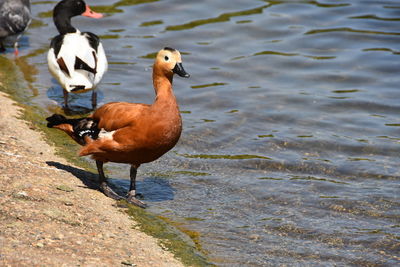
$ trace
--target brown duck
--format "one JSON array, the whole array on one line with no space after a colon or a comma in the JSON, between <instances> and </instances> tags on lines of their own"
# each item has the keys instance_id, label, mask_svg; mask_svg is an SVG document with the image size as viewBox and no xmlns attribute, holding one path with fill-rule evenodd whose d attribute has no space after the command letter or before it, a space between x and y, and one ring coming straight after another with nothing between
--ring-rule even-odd
<instances>
[{"instance_id":1,"label":"brown duck","mask_svg":"<svg viewBox=\"0 0 400 267\"><path fill-rule=\"evenodd\" d=\"M108 103L97 109L93 114L86 118L70 119L56 113L47 119L49 128L56 128L65 132L78 143L83 146L79 152L79 156L85 156L90 155L95 160L99 174L99 187L104 194L114 199L123 199L108 186L103 169L103 164L108 162L125 163L131 165L130 176L130 188L125 200L141 207L145 207L144 203L136 198L136 175L138 167L142 164L156 160L175 146L181 134L182 128L182 123L178 105L173 92L172 83L174 73L186 78L190 76L182 66L181 56L178 50L167 47L158 52L153 67L153 83L156 95L154 102L150 105L137 103L115 102Z\"/></svg>"}]
</instances>

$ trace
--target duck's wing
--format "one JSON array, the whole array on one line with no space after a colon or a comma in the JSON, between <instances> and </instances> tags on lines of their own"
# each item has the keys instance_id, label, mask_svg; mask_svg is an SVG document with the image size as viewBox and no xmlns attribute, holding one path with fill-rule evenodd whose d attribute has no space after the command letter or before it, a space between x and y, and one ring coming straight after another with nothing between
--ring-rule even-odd
<instances>
[{"instance_id":1,"label":"duck's wing","mask_svg":"<svg viewBox=\"0 0 400 267\"><path fill-rule=\"evenodd\" d=\"M98 84L102 78L102 77L107 70L108 66L108 64L104 49L102 44L98 36L90 32L83 32L85 33L81 33L88 39L89 44L96 52L95 56L96 58L96 65L95 70L96 68L96 74L94 84Z\"/></svg>"},{"instance_id":2,"label":"duck's wing","mask_svg":"<svg viewBox=\"0 0 400 267\"><path fill-rule=\"evenodd\" d=\"M61 47L63 43L64 35L57 35L51 40L50 49L48 53L48 65L51 72L58 78L61 76L65 76L70 77L71 73L62 57L58 58L59 53L61 49Z\"/></svg>"},{"instance_id":3,"label":"duck's wing","mask_svg":"<svg viewBox=\"0 0 400 267\"><path fill-rule=\"evenodd\" d=\"M139 118L144 118L150 111L150 106L145 104L139 104L123 102L112 102L104 105L98 109L93 113L91 117L98 123L98 127L107 131L114 131L126 127L130 126L134 126Z\"/></svg>"},{"instance_id":4,"label":"duck's wing","mask_svg":"<svg viewBox=\"0 0 400 267\"><path fill-rule=\"evenodd\" d=\"M1 1L4 3L0 3L0 36L4 36L22 33L26 28L29 24L31 20L30 5L29 1Z\"/></svg>"},{"instance_id":5,"label":"duck's wing","mask_svg":"<svg viewBox=\"0 0 400 267\"><path fill-rule=\"evenodd\" d=\"M92 47L89 39L84 35L78 32L76 33L66 34L62 39L62 41L60 45L58 54L56 54L57 59L62 57L68 68L70 73L74 71L80 70L84 70L93 74L96 74L97 60L97 53L96 49Z\"/></svg>"}]
</instances>

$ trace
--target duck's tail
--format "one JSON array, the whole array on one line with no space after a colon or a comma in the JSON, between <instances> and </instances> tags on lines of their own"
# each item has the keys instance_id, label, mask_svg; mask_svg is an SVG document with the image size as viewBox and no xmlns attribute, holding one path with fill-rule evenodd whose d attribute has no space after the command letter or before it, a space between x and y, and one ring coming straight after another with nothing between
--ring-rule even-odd
<instances>
[{"instance_id":1,"label":"duck's tail","mask_svg":"<svg viewBox=\"0 0 400 267\"><path fill-rule=\"evenodd\" d=\"M67 118L65 116L58 114L53 114L53 115L45 119L48 121L47 126L49 128L53 128L55 126L62 124L69 124Z\"/></svg>"},{"instance_id":2,"label":"duck's tail","mask_svg":"<svg viewBox=\"0 0 400 267\"><path fill-rule=\"evenodd\" d=\"M76 69L71 77L65 80L65 89L69 92L77 93L81 93L89 91L95 89L95 86L94 81L95 77L93 73L86 71L86 69Z\"/></svg>"},{"instance_id":3,"label":"duck's tail","mask_svg":"<svg viewBox=\"0 0 400 267\"><path fill-rule=\"evenodd\" d=\"M53 115L45 119L48 120L47 127L52 128L56 128L61 130L68 134L71 138L81 145L85 145L87 143L85 137L86 135L92 139L97 139L100 131L97 126L97 123L91 118L69 119L62 115L58 114L53 114Z\"/></svg>"}]
</instances>

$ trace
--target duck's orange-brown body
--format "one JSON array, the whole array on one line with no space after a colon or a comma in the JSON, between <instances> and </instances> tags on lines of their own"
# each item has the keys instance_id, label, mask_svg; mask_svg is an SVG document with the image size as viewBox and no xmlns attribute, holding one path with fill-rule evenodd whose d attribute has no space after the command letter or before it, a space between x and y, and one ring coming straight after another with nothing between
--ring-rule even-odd
<instances>
[{"instance_id":1,"label":"duck's orange-brown body","mask_svg":"<svg viewBox=\"0 0 400 267\"><path fill-rule=\"evenodd\" d=\"M179 139L182 129L181 117L179 111L175 98L171 91L169 96L165 99L157 99L154 104L150 105L128 103L122 102L108 103L97 110L92 116L93 120L98 121L98 127L106 131L105 137L101 137L97 140L89 141L81 150L79 156L91 155L95 160L99 160L105 162L129 163L137 167L141 164L153 161L157 159L168 151L173 148Z\"/></svg>"},{"instance_id":2,"label":"duck's orange-brown body","mask_svg":"<svg viewBox=\"0 0 400 267\"><path fill-rule=\"evenodd\" d=\"M48 127L53 127L64 131L77 142L83 146L79 152L80 156L91 155L96 161L99 172L101 188L104 193L112 198L119 199L118 195L107 186L102 167L105 162L127 163L131 165L131 186L127 200L140 206L141 202L134 198L136 170L141 164L156 160L175 146L180 137L182 129L182 123L178 105L172 87L173 74L176 73L183 77L190 77L183 68L179 51L171 48L164 48L157 55L153 69L153 83L156 95L152 105L122 102L113 102L105 104L87 118L77 119L68 119L61 115L55 114L48 118Z\"/></svg>"}]
</instances>

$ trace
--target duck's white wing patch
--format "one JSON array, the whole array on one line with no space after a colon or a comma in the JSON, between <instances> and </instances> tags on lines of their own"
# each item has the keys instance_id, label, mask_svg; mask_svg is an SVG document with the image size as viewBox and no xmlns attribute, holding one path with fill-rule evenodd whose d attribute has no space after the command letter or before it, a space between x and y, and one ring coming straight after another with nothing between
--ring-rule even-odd
<instances>
[{"instance_id":1,"label":"duck's white wing patch","mask_svg":"<svg viewBox=\"0 0 400 267\"><path fill-rule=\"evenodd\" d=\"M109 131L107 131L103 128L102 128L99 133L98 136L99 139L113 139L113 136L115 132L115 130L113 131L107 132Z\"/></svg>"}]
</instances>

